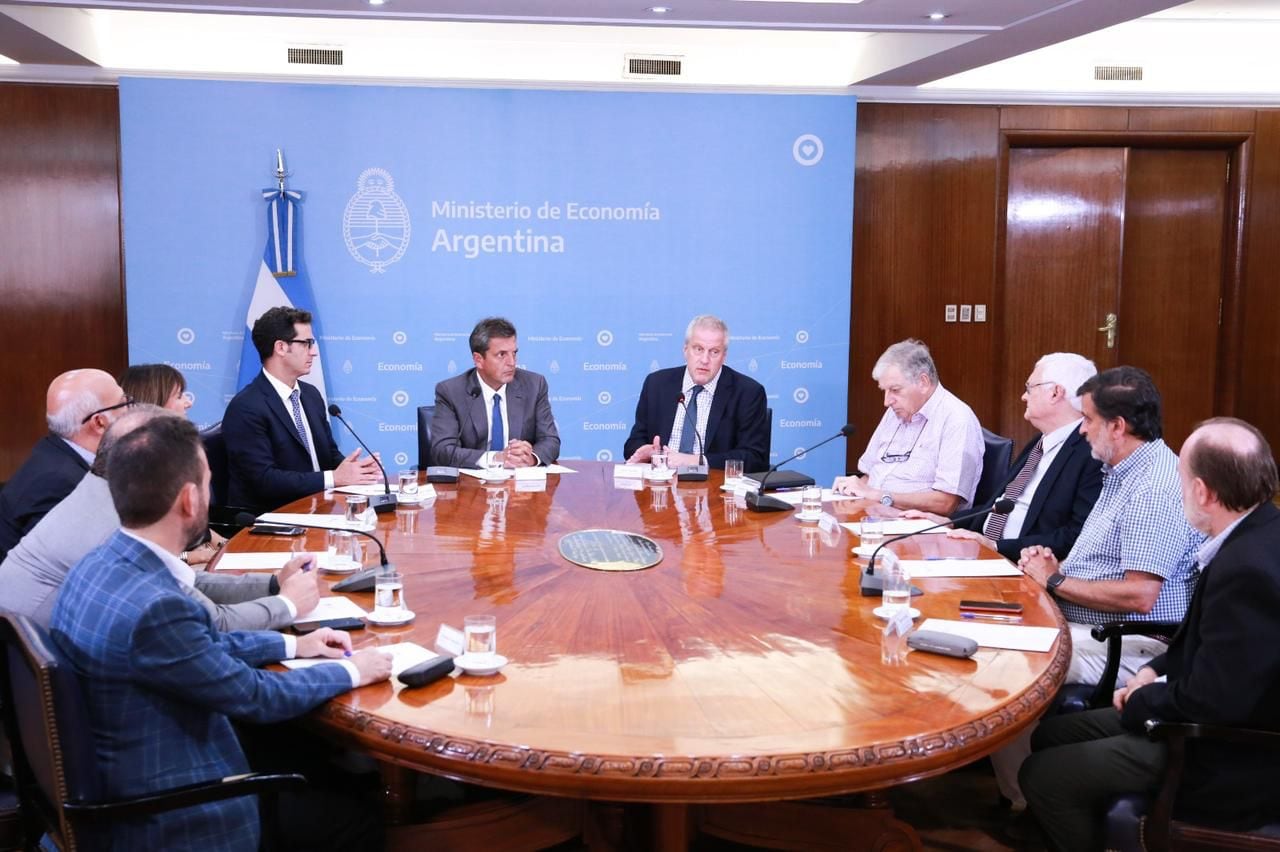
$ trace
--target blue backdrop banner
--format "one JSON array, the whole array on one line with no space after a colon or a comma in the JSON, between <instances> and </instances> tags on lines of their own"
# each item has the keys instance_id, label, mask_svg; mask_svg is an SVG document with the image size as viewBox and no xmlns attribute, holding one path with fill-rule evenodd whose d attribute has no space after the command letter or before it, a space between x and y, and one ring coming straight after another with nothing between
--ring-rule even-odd
<instances>
[{"instance_id":1,"label":"blue backdrop banner","mask_svg":"<svg viewBox=\"0 0 1280 852\"><path fill-rule=\"evenodd\" d=\"M329 397L392 468L416 464L416 407L433 403L434 384L472 366L466 337L478 318L505 315L518 327L521 366L547 376L565 458L620 460L642 381L655 368L680 365L684 328L695 313L716 313L731 327L727 363L764 384L773 410L772 453L774 462L837 431L846 419L856 101L846 96L497 90L256 83L125 78L120 81L124 229L130 361L170 363L185 373L194 402L190 416L202 425L217 422L235 389L246 317L262 263L268 214L261 190L272 183L276 148L283 149L291 188L301 190L294 250L314 292ZM844 470L838 442L800 465L822 481Z\"/></svg>"}]
</instances>

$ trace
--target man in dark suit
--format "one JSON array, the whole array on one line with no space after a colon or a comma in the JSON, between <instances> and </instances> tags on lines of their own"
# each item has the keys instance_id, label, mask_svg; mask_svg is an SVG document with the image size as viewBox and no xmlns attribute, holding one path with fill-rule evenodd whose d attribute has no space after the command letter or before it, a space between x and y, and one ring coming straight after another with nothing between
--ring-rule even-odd
<instances>
[{"instance_id":1,"label":"man in dark suit","mask_svg":"<svg viewBox=\"0 0 1280 852\"><path fill-rule=\"evenodd\" d=\"M40 440L0 493L0 561L43 516L70 493L89 470L103 434L114 419L130 402L116 381L106 372L94 369L78 369L61 374L52 381L47 392L46 418L50 433Z\"/></svg>"},{"instance_id":2,"label":"man in dark suit","mask_svg":"<svg viewBox=\"0 0 1280 852\"><path fill-rule=\"evenodd\" d=\"M1026 383L1022 398L1026 405L1024 416L1041 433L1021 451L996 499L1008 498L1016 501L1013 511L976 518L962 524L968 528L951 532L952 536L978 539L995 548L1008 559L1017 563L1023 548L1035 545L1049 547L1059 559L1065 559L1098 497L1102 483L1101 462L1092 457L1089 443L1079 431L1082 404L1076 389L1098 372L1092 361L1074 353L1054 353L1039 359Z\"/></svg>"},{"instance_id":3,"label":"man in dark suit","mask_svg":"<svg viewBox=\"0 0 1280 852\"><path fill-rule=\"evenodd\" d=\"M255 323L251 334L262 363L263 371L228 403L222 424L229 464L228 504L260 511L272 509L307 495L338 486L375 482L381 477L373 457L360 458L360 448L344 458L334 440L326 414L324 400L317 389L298 379L308 374L318 353L312 330L310 312L288 307L275 307L266 311Z\"/></svg>"},{"instance_id":4,"label":"man in dark suit","mask_svg":"<svg viewBox=\"0 0 1280 852\"><path fill-rule=\"evenodd\" d=\"M1053 846L1066 850L1098 848L1098 807L1112 794L1155 791L1166 759L1166 746L1146 739L1143 726L1148 719L1280 730L1280 583L1280 512L1271 502L1277 488L1277 469L1270 447L1257 428L1233 418L1215 418L1200 425L1184 443L1178 465L1185 515L1193 527L1210 536L1197 553L1201 576L1184 620L1166 652L1141 668L1115 693L1114 707L1047 719L1032 736L1035 752L1024 765L1019 778L1033 811ZM1280 793L1274 782L1274 757L1235 745L1189 747L1178 807L1184 815L1241 828L1256 826L1280 812Z\"/></svg>"},{"instance_id":5,"label":"man in dark suit","mask_svg":"<svg viewBox=\"0 0 1280 852\"><path fill-rule=\"evenodd\" d=\"M349 635L326 628L299 638L268 631L219 633L205 608L183 591L192 581L192 570L176 556L207 524L210 474L197 429L185 419L159 416L119 439L109 453L110 491L123 527L71 569L53 610L52 640L86 684L89 720L107 798L126 798L243 773L250 769L232 727L231 718L260 724L292 719L346 690L388 678L391 658L373 649L352 654ZM254 797L243 797L154 816L112 821L88 847L126 849L257 849L260 821ZM340 797L315 792L281 797L280 814L291 848L378 848L378 817ZM297 656L334 658L331 663L281 673L261 671L257 666Z\"/></svg>"},{"instance_id":6,"label":"man in dark suit","mask_svg":"<svg viewBox=\"0 0 1280 852\"><path fill-rule=\"evenodd\" d=\"M742 459L746 472L768 469L769 428L765 390L758 382L724 365L729 339L727 324L712 315L695 316L686 330L684 348L685 366L658 370L646 376L636 407L635 422L623 450L630 464L649 462L654 451L668 446L668 465L675 467L705 463L714 468L723 468L726 459Z\"/></svg>"},{"instance_id":7,"label":"man in dark suit","mask_svg":"<svg viewBox=\"0 0 1280 852\"><path fill-rule=\"evenodd\" d=\"M475 367L458 376L438 383L435 390L435 410L431 426L433 464L472 468L503 464L508 467L527 467L554 463L559 456L560 440L549 402L547 381L541 375L517 368L518 341L515 326L503 317L489 317L478 322L468 339Z\"/></svg>"}]
</instances>

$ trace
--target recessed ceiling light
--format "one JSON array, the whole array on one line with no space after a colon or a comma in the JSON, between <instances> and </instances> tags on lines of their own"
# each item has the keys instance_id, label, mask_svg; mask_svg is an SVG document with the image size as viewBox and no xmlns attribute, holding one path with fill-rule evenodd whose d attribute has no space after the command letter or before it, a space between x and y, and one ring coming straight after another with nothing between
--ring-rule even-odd
<instances>
[{"instance_id":1,"label":"recessed ceiling light","mask_svg":"<svg viewBox=\"0 0 1280 852\"><path fill-rule=\"evenodd\" d=\"M652 6L654 7L649 7L648 11L657 14L665 14L673 10L668 6Z\"/></svg>"},{"instance_id":2,"label":"recessed ceiling light","mask_svg":"<svg viewBox=\"0 0 1280 852\"><path fill-rule=\"evenodd\" d=\"M929 20L937 21L945 19L951 16L947 13L943 12L933 12L927 16Z\"/></svg>"}]
</instances>

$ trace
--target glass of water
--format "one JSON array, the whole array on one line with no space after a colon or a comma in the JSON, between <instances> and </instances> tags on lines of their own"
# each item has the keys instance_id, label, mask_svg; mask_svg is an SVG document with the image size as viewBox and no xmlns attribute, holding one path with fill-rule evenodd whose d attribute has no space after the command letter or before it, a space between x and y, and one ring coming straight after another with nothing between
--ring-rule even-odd
<instances>
[{"instance_id":1,"label":"glass of water","mask_svg":"<svg viewBox=\"0 0 1280 852\"><path fill-rule=\"evenodd\" d=\"M347 522L353 522L358 523L363 522L363 517L368 505L368 498L362 495L349 494L346 498L345 507L345 518Z\"/></svg>"},{"instance_id":2,"label":"glass of water","mask_svg":"<svg viewBox=\"0 0 1280 852\"><path fill-rule=\"evenodd\" d=\"M725 463L724 484L734 486L741 480L744 474L744 462L740 459L727 459Z\"/></svg>"},{"instance_id":3,"label":"glass of water","mask_svg":"<svg viewBox=\"0 0 1280 852\"><path fill-rule=\"evenodd\" d=\"M908 608L910 604L911 592L910 580L906 570L896 555L887 548L882 550L876 560L875 573L882 579L882 610L887 618L895 611Z\"/></svg>"},{"instance_id":4,"label":"glass of water","mask_svg":"<svg viewBox=\"0 0 1280 852\"><path fill-rule=\"evenodd\" d=\"M860 543L865 546L874 546L878 545L883 541L884 535L884 524L882 519L872 517L868 515L863 517L860 523Z\"/></svg>"},{"instance_id":5,"label":"glass of water","mask_svg":"<svg viewBox=\"0 0 1280 852\"><path fill-rule=\"evenodd\" d=\"M659 476L665 475L668 468L668 457L667 453L665 450L653 453L651 459L651 469L654 475Z\"/></svg>"},{"instance_id":6,"label":"glass of water","mask_svg":"<svg viewBox=\"0 0 1280 852\"><path fill-rule=\"evenodd\" d=\"M415 469L399 470L398 479L398 491L400 499L407 502L413 502L417 500L419 491L418 477L418 473Z\"/></svg>"},{"instance_id":7,"label":"glass of water","mask_svg":"<svg viewBox=\"0 0 1280 852\"><path fill-rule=\"evenodd\" d=\"M487 655L496 653L496 617L491 615L474 615L464 617L464 653L470 655Z\"/></svg>"},{"instance_id":8,"label":"glass of water","mask_svg":"<svg viewBox=\"0 0 1280 852\"><path fill-rule=\"evenodd\" d=\"M821 514L822 510L822 489L816 486L809 486L804 488L801 494L801 514L809 518L814 518Z\"/></svg>"},{"instance_id":9,"label":"glass of water","mask_svg":"<svg viewBox=\"0 0 1280 852\"><path fill-rule=\"evenodd\" d=\"M375 580L375 608L374 617L386 620L391 620L402 616L404 612L403 583L403 576L393 569L389 570L382 569L378 573Z\"/></svg>"}]
</instances>

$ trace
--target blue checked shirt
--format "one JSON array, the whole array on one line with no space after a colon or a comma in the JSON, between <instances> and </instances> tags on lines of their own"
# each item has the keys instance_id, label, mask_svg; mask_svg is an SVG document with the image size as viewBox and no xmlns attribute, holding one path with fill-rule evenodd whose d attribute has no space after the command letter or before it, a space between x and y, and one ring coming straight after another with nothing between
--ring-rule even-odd
<instances>
[{"instance_id":1,"label":"blue checked shirt","mask_svg":"<svg viewBox=\"0 0 1280 852\"><path fill-rule=\"evenodd\" d=\"M1149 614L1104 612L1063 600L1059 603L1066 620L1080 624L1099 624L1120 620L1181 622L1194 589L1197 550L1205 537L1188 524L1183 513L1176 454L1160 439L1145 443L1115 466L1104 465L1102 490L1073 547L1060 569L1065 576L1090 581L1124 579L1125 571L1143 571L1165 579L1153 609Z\"/></svg>"}]
</instances>

